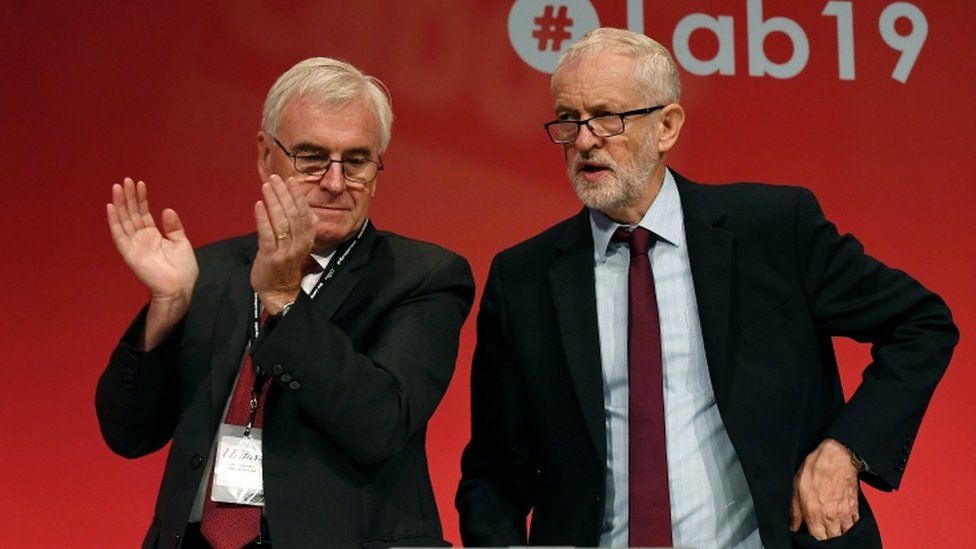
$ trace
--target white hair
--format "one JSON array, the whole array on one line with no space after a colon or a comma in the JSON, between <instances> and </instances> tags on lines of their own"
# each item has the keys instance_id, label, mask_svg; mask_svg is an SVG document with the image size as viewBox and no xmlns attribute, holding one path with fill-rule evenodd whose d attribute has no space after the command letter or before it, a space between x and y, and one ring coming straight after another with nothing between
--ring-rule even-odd
<instances>
[{"instance_id":1,"label":"white hair","mask_svg":"<svg viewBox=\"0 0 976 549\"><path fill-rule=\"evenodd\" d=\"M589 32L567 50L559 60L553 74L553 80L562 68L577 61L583 56L602 53L607 51L627 56L635 60L634 79L638 86L652 102L672 103L680 101L681 95L680 77L675 63L669 51L661 44L645 35L626 30L611 28L600 28Z\"/></svg>"},{"instance_id":2,"label":"white hair","mask_svg":"<svg viewBox=\"0 0 976 549\"><path fill-rule=\"evenodd\" d=\"M265 102L262 120L262 130L269 135L274 135L278 128L281 112L290 99L296 96L307 96L331 106L341 107L357 101L364 101L372 107L378 123L380 132L379 153L384 152L390 140L393 115L390 97L387 88L379 79L365 74L352 65L344 61L323 57L313 57L299 62L279 77L270 90Z\"/></svg>"}]
</instances>

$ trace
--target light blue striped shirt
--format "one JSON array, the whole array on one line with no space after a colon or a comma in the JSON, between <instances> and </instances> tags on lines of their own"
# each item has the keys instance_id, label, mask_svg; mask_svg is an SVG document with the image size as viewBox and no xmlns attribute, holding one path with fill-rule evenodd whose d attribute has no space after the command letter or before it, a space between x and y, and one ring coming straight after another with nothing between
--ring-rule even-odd
<instances>
[{"instance_id":1,"label":"light blue striped shirt","mask_svg":"<svg viewBox=\"0 0 976 549\"><path fill-rule=\"evenodd\" d=\"M668 170L660 192L639 224L659 237L650 255L658 304L661 329L667 448L673 540L675 548L762 548L753 503L742 468L726 432L716 404L708 370L684 230L683 214L675 180ZM589 210L593 234L596 294L603 375L608 458L606 473L606 508L600 546L626 547L628 543L628 396L627 345L629 252L624 244L613 243L610 238L619 225L598 211Z\"/></svg>"}]
</instances>

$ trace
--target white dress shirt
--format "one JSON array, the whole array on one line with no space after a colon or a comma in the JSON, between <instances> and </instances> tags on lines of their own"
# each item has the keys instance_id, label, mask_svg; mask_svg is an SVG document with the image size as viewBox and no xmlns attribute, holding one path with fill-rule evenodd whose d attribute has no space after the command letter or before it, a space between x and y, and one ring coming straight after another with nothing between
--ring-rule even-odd
<instances>
[{"instance_id":1,"label":"white dress shirt","mask_svg":"<svg viewBox=\"0 0 976 549\"><path fill-rule=\"evenodd\" d=\"M660 192L639 224L659 237L650 255L661 327L665 417L673 541L675 548L762 548L753 502L742 468L725 429L717 407L707 365L685 235L682 209L674 177L667 172ZM629 534L628 449L628 374L627 351L629 251L625 244L611 243L611 236L620 225L598 211L589 210L593 234L596 295L604 387L604 401L607 438L606 503L600 546L627 547Z\"/></svg>"}]
</instances>

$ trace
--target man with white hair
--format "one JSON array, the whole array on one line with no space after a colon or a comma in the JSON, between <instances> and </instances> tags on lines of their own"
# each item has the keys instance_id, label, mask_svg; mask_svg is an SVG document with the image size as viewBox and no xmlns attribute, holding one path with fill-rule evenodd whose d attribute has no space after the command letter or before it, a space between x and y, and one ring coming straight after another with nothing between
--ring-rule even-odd
<instances>
[{"instance_id":1,"label":"man with white hair","mask_svg":"<svg viewBox=\"0 0 976 549\"><path fill-rule=\"evenodd\" d=\"M561 146L570 180L585 207L579 214L498 255L492 264L478 318L478 341L472 369L472 437L462 459L462 478L456 500L466 545L580 545L701 548L816 547L829 538L831 547L880 547L878 527L859 489L858 478L887 491L897 488L925 408L959 338L945 303L908 276L866 255L854 237L839 234L806 188L753 184L699 185L666 168L666 155L676 144L685 118L677 69L667 49L645 36L617 29L598 29L567 50L551 78L556 119L545 125L550 139ZM851 400L844 400L831 340L835 335L873 343L873 360Z\"/></svg>"},{"instance_id":2,"label":"man with white hair","mask_svg":"<svg viewBox=\"0 0 976 549\"><path fill-rule=\"evenodd\" d=\"M425 429L453 374L460 328L473 302L473 281L467 261L445 249L375 229L368 216L393 118L385 87L346 62L311 57L285 72L269 91L257 140L262 199L254 205L256 233L192 249L176 212L166 209L158 229L148 206L146 184L128 179L114 186L107 214L112 237L125 262L150 293L149 302L119 342L97 386L96 407L103 436L114 452L135 459L172 443L153 519L143 547L376 547L444 544L425 456Z\"/></svg>"}]
</instances>

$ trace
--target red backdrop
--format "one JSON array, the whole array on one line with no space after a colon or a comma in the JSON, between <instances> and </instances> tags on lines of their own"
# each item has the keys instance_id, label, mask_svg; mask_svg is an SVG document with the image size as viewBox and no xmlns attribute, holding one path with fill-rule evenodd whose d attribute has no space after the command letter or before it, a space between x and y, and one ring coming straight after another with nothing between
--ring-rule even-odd
<instances>
[{"instance_id":1,"label":"red backdrop","mask_svg":"<svg viewBox=\"0 0 976 549\"><path fill-rule=\"evenodd\" d=\"M396 123L372 216L379 227L444 244L469 258L480 286L493 254L575 212L579 206L541 124L552 117L547 75L522 58L552 57L564 45L543 39L579 34L598 17L599 24L642 29L670 47L684 33L683 73L688 120L671 164L693 179L712 181L743 179L798 183L813 188L841 230L856 233L872 254L913 274L948 301L965 337L924 421L900 494L870 493L888 547L964 546L976 543L974 476L963 457L976 455L970 424L974 413L972 347L965 338L973 324L973 243L968 211L971 198L976 58L968 52L976 3L916 0L913 7L887 0L791 2L786 0L670 1L587 0L466 2L419 1L213 2L202 5L103 1L84 7L8 0L0 2L2 162L5 191L0 215L3 365L0 435L0 546L135 546L150 521L165 452L130 462L111 454L100 439L93 409L93 388L108 354L146 294L118 259L103 218L110 184L130 175L150 182L152 209L177 208L195 245L252 230L251 206L258 196L255 138L264 96L273 79L299 59L314 55L342 57L385 80L393 94ZM465 325L455 379L431 426L428 447L437 497L448 540L459 543L453 500L461 449L468 436L468 378L475 333L472 320ZM848 392L868 359L866 348L845 342L838 347ZM531 37L546 6L566 6L574 23ZM777 27L761 43L776 75L750 75L763 64L756 40ZM919 50L913 64L907 54L900 81L891 75L903 53Z\"/></svg>"}]
</instances>

